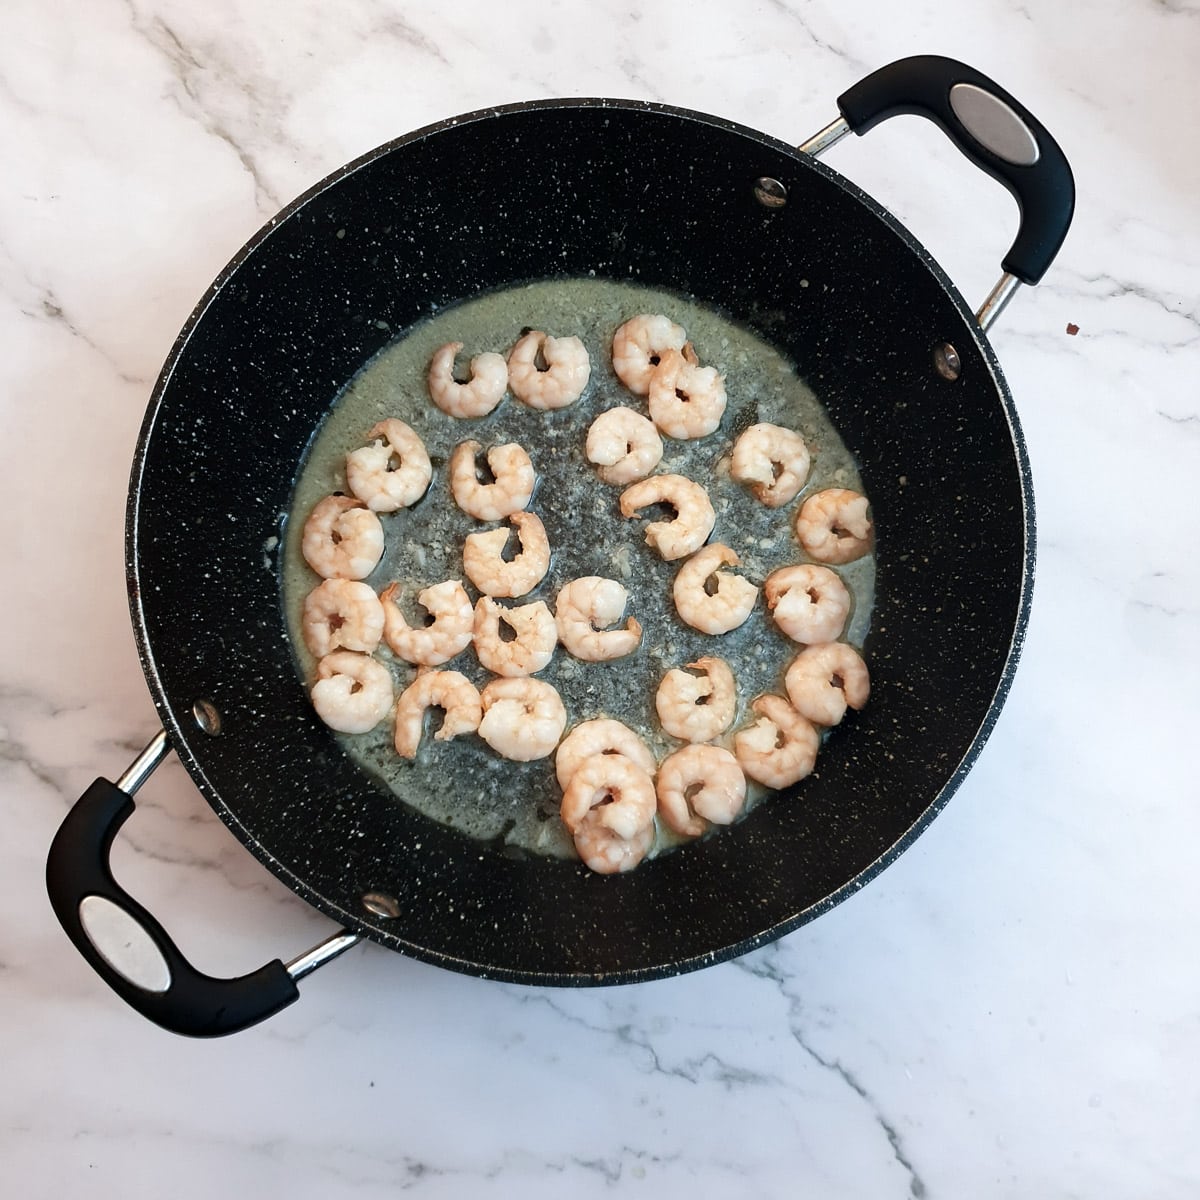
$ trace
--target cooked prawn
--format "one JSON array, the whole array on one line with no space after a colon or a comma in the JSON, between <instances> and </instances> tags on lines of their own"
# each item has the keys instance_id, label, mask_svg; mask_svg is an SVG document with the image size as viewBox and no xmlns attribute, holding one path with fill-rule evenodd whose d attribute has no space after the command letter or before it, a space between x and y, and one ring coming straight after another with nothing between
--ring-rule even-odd
<instances>
[{"instance_id":1,"label":"cooked prawn","mask_svg":"<svg viewBox=\"0 0 1200 1200\"><path fill-rule=\"evenodd\" d=\"M653 846L655 839L655 828L653 822L640 831L631 839L624 839L602 824L592 812L582 823L574 835L574 843L582 861L589 869L598 874L610 874L626 872L639 864Z\"/></svg>"},{"instance_id":2,"label":"cooked prawn","mask_svg":"<svg viewBox=\"0 0 1200 1200\"><path fill-rule=\"evenodd\" d=\"M573 403L582 394L590 376L590 359L581 339L573 336L557 338L540 331L530 331L515 344L508 358L509 385L516 398L532 408L543 410L559 409Z\"/></svg>"},{"instance_id":3,"label":"cooked prawn","mask_svg":"<svg viewBox=\"0 0 1200 1200\"><path fill-rule=\"evenodd\" d=\"M603 412L591 423L586 440L587 460L597 466L597 473L604 482L612 484L630 483L645 477L657 466L663 456L663 444L655 425L645 417L623 405Z\"/></svg>"},{"instance_id":4,"label":"cooked prawn","mask_svg":"<svg viewBox=\"0 0 1200 1200\"><path fill-rule=\"evenodd\" d=\"M470 380L461 384L454 376L454 360L463 347L462 343L452 342L441 347L434 354L429 368L428 383L431 398L442 411L453 417L462 418L481 417L492 411L500 402L508 386L508 366L503 356L493 352L482 353L472 358L470 364Z\"/></svg>"},{"instance_id":5,"label":"cooked prawn","mask_svg":"<svg viewBox=\"0 0 1200 1200\"><path fill-rule=\"evenodd\" d=\"M449 740L461 734L474 732L479 728L482 712L480 693L470 681L459 672L447 670L422 671L401 695L397 703L394 740L397 753L406 758L415 758L423 733L426 713L429 708L438 707L444 709L444 717L440 728L434 735L435 740Z\"/></svg>"},{"instance_id":6,"label":"cooked prawn","mask_svg":"<svg viewBox=\"0 0 1200 1200\"><path fill-rule=\"evenodd\" d=\"M660 765L657 786L658 809L668 826L683 836L696 837L704 832L709 822L720 825L730 825L744 806L747 786L744 772L733 754L721 747L708 745L688 745L669 755Z\"/></svg>"},{"instance_id":7,"label":"cooked prawn","mask_svg":"<svg viewBox=\"0 0 1200 1200\"><path fill-rule=\"evenodd\" d=\"M707 634L723 634L743 624L753 610L759 589L746 578L719 570L724 565L738 566L741 558L729 547L718 542L703 547L683 564L676 576L673 586L673 596L678 615L689 625ZM705 587L710 579L716 580L715 591L710 594Z\"/></svg>"},{"instance_id":8,"label":"cooked prawn","mask_svg":"<svg viewBox=\"0 0 1200 1200\"><path fill-rule=\"evenodd\" d=\"M552 659L557 642L557 632L555 620L547 605L541 601L513 608L505 608L487 596L482 596L475 606L474 625L474 641L477 657L486 670L501 676L512 677L534 674L546 667ZM500 635L501 620L516 634L512 640L504 640Z\"/></svg>"},{"instance_id":9,"label":"cooked prawn","mask_svg":"<svg viewBox=\"0 0 1200 1200\"><path fill-rule=\"evenodd\" d=\"M819 746L819 736L813 724L780 696L767 694L752 700L751 709L760 717L754 725L737 733L734 738L734 752L745 774L771 788L786 787L806 777L814 767Z\"/></svg>"},{"instance_id":10,"label":"cooked prawn","mask_svg":"<svg viewBox=\"0 0 1200 1200\"><path fill-rule=\"evenodd\" d=\"M311 591L304 601L301 623L305 644L315 657L320 658L338 649L344 649L372 654L378 646L384 630L384 611L374 591L368 584L344 579L326 579Z\"/></svg>"},{"instance_id":11,"label":"cooked prawn","mask_svg":"<svg viewBox=\"0 0 1200 1200\"><path fill-rule=\"evenodd\" d=\"M412 505L424 495L432 479L432 466L422 440L412 428L399 419L391 418L377 423L366 436L372 443L346 454L345 465L347 484L351 492L374 512L392 512Z\"/></svg>"},{"instance_id":12,"label":"cooked prawn","mask_svg":"<svg viewBox=\"0 0 1200 1200\"><path fill-rule=\"evenodd\" d=\"M550 548L543 523L536 514L518 510L508 518L517 535L522 550L511 560L505 560L502 555L510 534L509 527L469 534L465 539L463 554L464 572L478 590L492 597L513 598L523 596L535 587L546 574L550 563Z\"/></svg>"},{"instance_id":13,"label":"cooked prawn","mask_svg":"<svg viewBox=\"0 0 1200 1200\"><path fill-rule=\"evenodd\" d=\"M485 456L495 482L485 483L480 481L477 470L477 457L482 447L475 441L466 441L457 446L451 456L449 469L452 494L459 507L470 516L482 521L497 521L525 508L533 494L536 476L528 453L517 443L509 443L489 448Z\"/></svg>"},{"instance_id":14,"label":"cooked prawn","mask_svg":"<svg viewBox=\"0 0 1200 1200\"><path fill-rule=\"evenodd\" d=\"M688 670L672 669L663 677L656 692L655 703L661 726L670 736L693 743L707 742L717 737L729 727L736 715L737 691L735 679L728 664L719 657L703 657L688 665Z\"/></svg>"},{"instance_id":15,"label":"cooked prawn","mask_svg":"<svg viewBox=\"0 0 1200 1200\"><path fill-rule=\"evenodd\" d=\"M673 509L676 515L673 520L648 523L645 532L645 543L657 551L663 560L672 560L690 555L703 545L715 525L715 513L706 491L702 486L680 475L665 474L653 476L627 488L620 496L620 509L623 516L629 518L638 516L642 508L661 502Z\"/></svg>"},{"instance_id":16,"label":"cooked prawn","mask_svg":"<svg viewBox=\"0 0 1200 1200\"><path fill-rule=\"evenodd\" d=\"M631 760L620 754L597 754L584 759L571 775L563 796L560 812L564 824L573 835L591 814L602 825L626 840L632 839L643 829L652 823L657 804L654 784L649 774Z\"/></svg>"},{"instance_id":17,"label":"cooked prawn","mask_svg":"<svg viewBox=\"0 0 1200 1200\"><path fill-rule=\"evenodd\" d=\"M785 678L785 688L794 708L815 724L831 727L843 720L847 706L858 711L866 704L870 690L869 672L861 656L854 648L843 642L807 646L789 665Z\"/></svg>"},{"instance_id":18,"label":"cooked prawn","mask_svg":"<svg viewBox=\"0 0 1200 1200\"><path fill-rule=\"evenodd\" d=\"M311 690L311 700L315 710L326 725L339 732L357 734L370 731L387 715L392 705L394 693L391 674L383 664L365 654L346 650L338 650L321 658L317 666L317 679Z\"/></svg>"},{"instance_id":19,"label":"cooked prawn","mask_svg":"<svg viewBox=\"0 0 1200 1200\"><path fill-rule=\"evenodd\" d=\"M384 548L384 534L379 518L356 498L335 494L325 498L316 505L305 522L301 546L303 556L310 567L324 578L362 579L369 575L381 559Z\"/></svg>"},{"instance_id":20,"label":"cooked prawn","mask_svg":"<svg viewBox=\"0 0 1200 1200\"><path fill-rule=\"evenodd\" d=\"M436 666L451 660L471 643L473 631L473 611L469 597L459 580L448 580L419 591L417 599L432 617L431 625L409 626L397 602L402 586L394 582L380 594L384 617L384 639L396 655L411 663L423 666Z\"/></svg>"},{"instance_id":21,"label":"cooked prawn","mask_svg":"<svg viewBox=\"0 0 1200 1200\"><path fill-rule=\"evenodd\" d=\"M715 368L699 366L688 345L682 350L666 350L650 379L648 398L649 415L661 432L676 439L695 439L709 435L717 429L727 406L727 396L723 377Z\"/></svg>"},{"instance_id":22,"label":"cooked prawn","mask_svg":"<svg viewBox=\"0 0 1200 1200\"><path fill-rule=\"evenodd\" d=\"M736 482L747 485L760 502L771 508L781 507L791 501L802 489L807 479L810 466L810 453L802 436L791 429L768 423L758 423L747 428L734 444L731 462L731 475Z\"/></svg>"},{"instance_id":23,"label":"cooked prawn","mask_svg":"<svg viewBox=\"0 0 1200 1200\"><path fill-rule=\"evenodd\" d=\"M767 577L764 586L767 605L780 629L790 638L805 645L832 641L842 634L851 606L850 593L838 575L826 567L813 564L797 564L778 569Z\"/></svg>"},{"instance_id":24,"label":"cooked prawn","mask_svg":"<svg viewBox=\"0 0 1200 1200\"><path fill-rule=\"evenodd\" d=\"M550 684L527 677L493 679L480 693L484 716L479 726L479 734L498 753L508 759L521 762L544 758L552 752L558 743L566 723L566 712L558 693Z\"/></svg>"},{"instance_id":25,"label":"cooked prawn","mask_svg":"<svg viewBox=\"0 0 1200 1200\"><path fill-rule=\"evenodd\" d=\"M856 560L870 551L872 543L872 522L868 514L868 502L866 497L852 490L835 488L815 493L807 498L798 512L795 525L797 535L805 551L813 558L824 563L841 564Z\"/></svg>"},{"instance_id":26,"label":"cooked prawn","mask_svg":"<svg viewBox=\"0 0 1200 1200\"><path fill-rule=\"evenodd\" d=\"M642 738L622 722L609 718L596 718L576 725L559 745L555 758L557 780L564 792L572 776L584 760L596 755L622 754L653 778L657 768L656 759Z\"/></svg>"},{"instance_id":27,"label":"cooked prawn","mask_svg":"<svg viewBox=\"0 0 1200 1200\"><path fill-rule=\"evenodd\" d=\"M623 384L636 394L644 396L648 393L652 374L658 366L664 353L671 350L681 350L686 341L686 331L663 315L640 314L625 322L614 333L612 348L612 360L614 371Z\"/></svg>"},{"instance_id":28,"label":"cooked prawn","mask_svg":"<svg viewBox=\"0 0 1200 1200\"><path fill-rule=\"evenodd\" d=\"M575 657L585 661L602 661L621 657L632 652L641 641L641 624L631 616L623 629L607 628L619 621L624 611L627 599L626 589L615 580L590 575L572 581L561 588L556 598L555 611L558 636L564 647Z\"/></svg>"}]
</instances>

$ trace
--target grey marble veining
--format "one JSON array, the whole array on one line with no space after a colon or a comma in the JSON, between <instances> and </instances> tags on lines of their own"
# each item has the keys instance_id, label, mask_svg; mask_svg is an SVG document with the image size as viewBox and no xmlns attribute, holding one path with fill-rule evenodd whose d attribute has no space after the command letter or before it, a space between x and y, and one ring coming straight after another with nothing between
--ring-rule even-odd
<instances>
[{"instance_id":1,"label":"grey marble veining","mask_svg":"<svg viewBox=\"0 0 1200 1200\"><path fill-rule=\"evenodd\" d=\"M530 4L445 6L108 0L63 11L33 0L11 0L0 37L0 463L9 510L3 536L8 647L0 662L0 798L4 811L0 968L0 1151L14 1195L196 1196L285 1193L326 1198L605 1195L915 1197L1193 1197L1200 1189L1196 923L1200 905L1192 735L1200 711L1197 456L1200 451L1200 162L1187 140L1200 112L1200 9L1194 0L983 0L971 6L801 3ZM128 625L122 547L128 467L150 386L190 308L233 253L276 209L340 164L398 134L461 111L545 95L619 95L698 107L798 143L832 119L835 95L874 66L916 51L952 54L988 72L1035 111L1063 143L1080 185L1076 226L1043 285L1019 294L992 334L1025 427L1038 501L1039 571L1023 660L999 724L964 786L917 844L859 895L781 942L693 976L595 992L555 992L475 981L366 946L304 982L300 1002L264 1026L218 1044L174 1040L125 1011L68 946L43 897L44 852L68 805L96 774L117 775L157 728ZM330 928L235 843L172 758L147 786L114 851L114 870L204 970L233 974L307 948ZM1011 201L922 123L904 119L836 147L826 160L882 199L925 243L973 301L992 285L1015 222Z\"/></svg>"}]
</instances>

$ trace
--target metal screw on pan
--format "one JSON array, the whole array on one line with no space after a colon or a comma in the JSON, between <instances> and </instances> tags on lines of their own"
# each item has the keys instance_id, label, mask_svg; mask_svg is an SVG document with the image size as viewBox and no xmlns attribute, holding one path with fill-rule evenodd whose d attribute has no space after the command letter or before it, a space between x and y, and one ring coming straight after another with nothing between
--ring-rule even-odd
<instances>
[{"instance_id":1,"label":"metal screw on pan","mask_svg":"<svg viewBox=\"0 0 1200 1200\"><path fill-rule=\"evenodd\" d=\"M787 188L778 180L764 175L756 180L754 186L754 194L757 201L763 206L769 208L781 208L787 203Z\"/></svg>"},{"instance_id":2,"label":"metal screw on pan","mask_svg":"<svg viewBox=\"0 0 1200 1200\"><path fill-rule=\"evenodd\" d=\"M192 710L193 716L200 729L211 737L220 734L222 721L220 712L210 700L200 698L195 701Z\"/></svg>"},{"instance_id":3,"label":"metal screw on pan","mask_svg":"<svg viewBox=\"0 0 1200 1200\"><path fill-rule=\"evenodd\" d=\"M954 346L948 342L937 345L934 349L933 354L934 364L938 374L948 381L955 381L960 377L962 366L960 357Z\"/></svg>"},{"instance_id":4,"label":"metal screw on pan","mask_svg":"<svg viewBox=\"0 0 1200 1200\"><path fill-rule=\"evenodd\" d=\"M389 894L376 891L364 893L360 900L364 910L373 915L387 919L396 919L400 914L400 907L397 900Z\"/></svg>"}]
</instances>

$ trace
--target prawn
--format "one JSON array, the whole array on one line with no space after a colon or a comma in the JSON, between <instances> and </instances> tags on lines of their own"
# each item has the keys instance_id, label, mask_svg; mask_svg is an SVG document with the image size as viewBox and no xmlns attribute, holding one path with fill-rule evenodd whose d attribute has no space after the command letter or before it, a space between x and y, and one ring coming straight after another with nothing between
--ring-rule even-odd
<instances>
[{"instance_id":1,"label":"prawn","mask_svg":"<svg viewBox=\"0 0 1200 1200\"><path fill-rule=\"evenodd\" d=\"M456 503L467 514L481 521L497 521L525 508L533 494L536 476L528 453L517 443L509 443L489 448L485 456L495 482L485 484L480 481L477 470L477 457L482 447L475 441L466 441L457 446L451 456L449 468L451 489Z\"/></svg>"},{"instance_id":2,"label":"prawn","mask_svg":"<svg viewBox=\"0 0 1200 1200\"><path fill-rule=\"evenodd\" d=\"M381 559L384 548L384 534L378 516L356 498L335 494L322 499L313 509L304 525L301 546L303 556L313 571L325 578L362 579L369 575Z\"/></svg>"},{"instance_id":3,"label":"prawn","mask_svg":"<svg viewBox=\"0 0 1200 1200\"><path fill-rule=\"evenodd\" d=\"M653 846L655 839L655 830L653 822L640 831L631 839L623 839L592 816L588 816L574 835L574 844L585 866L597 874L610 874L626 872L639 864Z\"/></svg>"},{"instance_id":4,"label":"prawn","mask_svg":"<svg viewBox=\"0 0 1200 1200\"><path fill-rule=\"evenodd\" d=\"M597 474L606 483L623 484L642 479L651 473L661 460L663 453L663 443L653 422L629 408L622 406L602 412L592 423L587 434L585 450L588 461L597 466Z\"/></svg>"},{"instance_id":5,"label":"prawn","mask_svg":"<svg viewBox=\"0 0 1200 1200\"><path fill-rule=\"evenodd\" d=\"M419 591L417 599L432 617L432 623L424 626L409 626L397 602L402 586L393 582L380 595L384 618L384 638L393 652L405 661L422 666L437 666L452 659L470 644L473 632L473 614L470 600L460 580L448 580Z\"/></svg>"},{"instance_id":6,"label":"prawn","mask_svg":"<svg viewBox=\"0 0 1200 1200\"><path fill-rule=\"evenodd\" d=\"M692 554L705 543L715 524L715 513L706 491L702 486L680 475L666 474L653 476L625 489L620 498L620 510L625 519L637 516L642 508L662 502L675 511L674 520L650 522L645 529L645 543L657 551L664 560L673 560Z\"/></svg>"},{"instance_id":7,"label":"prawn","mask_svg":"<svg viewBox=\"0 0 1200 1200\"><path fill-rule=\"evenodd\" d=\"M365 654L346 650L338 650L322 657L317 666L317 679L311 690L311 701L318 715L325 724L338 732L356 734L369 732L387 715L392 706L394 693L391 674L383 664Z\"/></svg>"},{"instance_id":8,"label":"prawn","mask_svg":"<svg viewBox=\"0 0 1200 1200\"><path fill-rule=\"evenodd\" d=\"M447 670L422 671L400 696L396 708L394 743L397 754L409 759L415 758L422 737L427 709L438 706L445 711L441 726L434 735L434 740L448 740L464 733L475 732L479 727L482 713L480 693L470 681L459 672Z\"/></svg>"},{"instance_id":9,"label":"prawn","mask_svg":"<svg viewBox=\"0 0 1200 1200\"><path fill-rule=\"evenodd\" d=\"M738 483L747 485L760 502L771 508L778 508L790 502L802 489L808 477L811 459L807 445L801 435L790 429L769 423L758 423L747 428L734 444L731 461L731 476Z\"/></svg>"},{"instance_id":10,"label":"prawn","mask_svg":"<svg viewBox=\"0 0 1200 1200\"><path fill-rule=\"evenodd\" d=\"M708 634L726 633L744 623L754 609L759 589L747 579L719 570L724 565L738 566L741 558L729 547L718 542L703 547L682 565L673 583L673 596L678 615L691 627ZM715 591L710 594L706 586L710 579L716 579Z\"/></svg>"},{"instance_id":11,"label":"prawn","mask_svg":"<svg viewBox=\"0 0 1200 1200\"><path fill-rule=\"evenodd\" d=\"M830 727L837 725L843 719L847 706L858 711L867 703L870 690L869 672L861 656L854 648L844 642L830 642L806 647L788 667L785 677L785 689L794 708L815 724Z\"/></svg>"},{"instance_id":12,"label":"prawn","mask_svg":"<svg viewBox=\"0 0 1200 1200\"><path fill-rule=\"evenodd\" d=\"M671 736L688 742L697 743L711 741L729 728L736 714L737 689L732 670L722 658L703 657L688 665L688 671L676 668L667 672L660 683L655 696L656 708L663 730Z\"/></svg>"},{"instance_id":13,"label":"prawn","mask_svg":"<svg viewBox=\"0 0 1200 1200\"><path fill-rule=\"evenodd\" d=\"M868 514L867 497L853 490L834 488L815 493L807 498L797 514L795 525L797 536L805 551L813 558L822 563L843 564L856 560L871 551L873 523Z\"/></svg>"},{"instance_id":14,"label":"prawn","mask_svg":"<svg viewBox=\"0 0 1200 1200\"><path fill-rule=\"evenodd\" d=\"M621 382L635 394L644 396L648 393L652 375L660 363L663 353L672 350L681 350L686 341L686 331L663 315L641 314L626 321L615 331L612 346L612 362L614 370Z\"/></svg>"},{"instance_id":15,"label":"prawn","mask_svg":"<svg viewBox=\"0 0 1200 1200\"><path fill-rule=\"evenodd\" d=\"M584 759L572 774L563 795L560 812L563 824L574 835L589 817L623 839L630 840L652 823L657 803L654 784L649 774L631 760L619 754L597 754Z\"/></svg>"},{"instance_id":16,"label":"prawn","mask_svg":"<svg viewBox=\"0 0 1200 1200\"><path fill-rule=\"evenodd\" d=\"M573 336L556 338L535 330L524 335L513 347L508 360L509 385L516 398L531 408L542 410L558 409L573 403L582 393L590 376L590 359L581 339Z\"/></svg>"},{"instance_id":17,"label":"prawn","mask_svg":"<svg viewBox=\"0 0 1200 1200\"><path fill-rule=\"evenodd\" d=\"M827 567L813 564L800 564L779 568L767 577L764 586L767 606L780 629L789 637L803 645L833 641L842 633L851 607L850 593L838 575Z\"/></svg>"},{"instance_id":18,"label":"prawn","mask_svg":"<svg viewBox=\"0 0 1200 1200\"><path fill-rule=\"evenodd\" d=\"M557 692L550 684L527 677L493 679L480 693L483 715L479 728L480 736L500 755L511 760L524 762L544 758L552 752L558 743L566 723L566 711Z\"/></svg>"},{"instance_id":19,"label":"prawn","mask_svg":"<svg viewBox=\"0 0 1200 1200\"><path fill-rule=\"evenodd\" d=\"M508 527L469 534L464 541L463 560L465 574L478 590L492 597L515 598L527 594L541 581L549 568L550 548L543 523L535 513L518 511L511 514L508 520L516 531L522 550L511 560L505 560L502 555L510 533Z\"/></svg>"},{"instance_id":20,"label":"prawn","mask_svg":"<svg viewBox=\"0 0 1200 1200\"><path fill-rule=\"evenodd\" d=\"M713 433L718 427L727 405L727 396L723 378L714 367L700 367L689 342L682 350L666 350L650 379L648 398L649 415L661 432L676 439L696 439Z\"/></svg>"},{"instance_id":21,"label":"prawn","mask_svg":"<svg viewBox=\"0 0 1200 1200\"><path fill-rule=\"evenodd\" d=\"M686 837L696 837L705 832L709 822L719 825L730 825L744 807L747 787L745 775L734 754L721 747L709 745L688 745L669 755L660 765L657 786L658 807L663 819L672 830Z\"/></svg>"},{"instance_id":22,"label":"prawn","mask_svg":"<svg viewBox=\"0 0 1200 1200\"><path fill-rule=\"evenodd\" d=\"M557 642L557 630L554 618L545 602L541 601L513 608L505 608L486 595L476 603L474 618L474 641L476 654L482 666L494 674L507 677L531 675L545 668L552 659ZM504 640L500 635L501 620L516 634L512 640Z\"/></svg>"},{"instance_id":23,"label":"prawn","mask_svg":"<svg viewBox=\"0 0 1200 1200\"><path fill-rule=\"evenodd\" d=\"M767 694L752 700L751 708L759 718L754 725L734 735L734 753L745 774L771 788L784 788L808 776L815 765L819 744L819 736L814 725L780 696Z\"/></svg>"},{"instance_id":24,"label":"prawn","mask_svg":"<svg viewBox=\"0 0 1200 1200\"><path fill-rule=\"evenodd\" d=\"M595 755L623 755L653 778L657 768L656 759L642 738L622 722L609 718L597 718L577 724L559 745L555 760L557 780L561 788L565 791L574 773L583 761Z\"/></svg>"},{"instance_id":25,"label":"prawn","mask_svg":"<svg viewBox=\"0 0 1200 1200\"><path fill-rule=\"evenodd\" d=\"M494 352L485 352L472 358L470 364L470 379L462 384L454 377L454 360L463 347L462 343L453 342L442 346L433 354L428 375L428 384L431 397L438 408L452 417L461 418L481 417L492 411L500 402L508 386L508 366L503 356Z\"/></svg>"},{"instance_id":26,"label":"prawn","mask_svg":"<svg viewBox=\"0 0 1200 1200\"><path fill-rule=\"evenodd\" d=\"M422 440L410 426L398 419L390 418L377 423L366 436L372 442L347 454L345 461L346 480L350 491L373 512L392 512L412 505L424 495L432 479L432 465Z\"/></svg>"},{"instance_id":27,"label":"prawn","mask_svg":"<svg viewBox=\"0 0 1200 1200\"><path fill-rule=\"evenodd\" d=\"M301 621L304 642L315 657L320 658L338 649L343 649L371 654L378 646L384 631L384 610L373 589L368 584L344 579L325 579L310 592L304 602Z\"/></svg>"},{"instance_id":28,"label":"prawn","mask_svg":"<svg viewBox=\"0 0 1200 1200\"><path fill-rule=\"evenodd\" d=\"M572 656L585 661L602 661L621 657L632 652L639 644L642 631L640 623L630 616L624 629L605 628L619 621L624 611L627 598L627 591L618 581L596 576L587 576L568 582L558 593L555 605L556 624L560 641Z\"/></svg>"}]
</instances>

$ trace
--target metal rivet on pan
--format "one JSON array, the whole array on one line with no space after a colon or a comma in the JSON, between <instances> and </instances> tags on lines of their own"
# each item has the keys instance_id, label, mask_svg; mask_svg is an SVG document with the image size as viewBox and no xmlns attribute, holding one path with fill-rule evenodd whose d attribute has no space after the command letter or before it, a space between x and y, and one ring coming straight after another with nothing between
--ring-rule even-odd
<instances>
[{"instance_id":1,"label":"metal rivet on pan","mask_svg":"<svg viewBox=\"0 0 1200 1200\"><path fill-rule=\"evenodd\" d=\"M368 913L382 918L393 919L400 915L400 906L395 898L383 892L374 891L363 894L361 898L361 904Z\"/></svg>"},{"instance_id":2,"label":"metal rivet on pan","mask_svg":"<svg viewBox=\"0 0 1200 1200\"><path fill-rule=\"evenodd\" d=\"M949 343L942 343L934 348L933 357L936 370L945 380L956 381L961 375L962 365L960 357L956 349Z\"/></svg>"},{"instance_id":3,"label":"metal rivet on pan","mask_svg":"<svg viewBox=\"0 0 1200 1200\"><path fill-rule=\"evenodd\" d=\"M222 721L220 713L214 704L209 700L202 698L196 700L192 710L194 719L201 730L207 734L214 736L220 734Z\"/></svg>"},{"instance_id":4,"label":"metal rivet on pan","mask_svg":"<svg viewBox=\"0 0 1200 1200\"><path fill-rule=\"evenodd\" d=\"M764 176L757 179L754 185L754 194L757 201L766 208L781 208L787 203L787 189L781 182L773 178Z\"/></svg>"}]
</instances>

